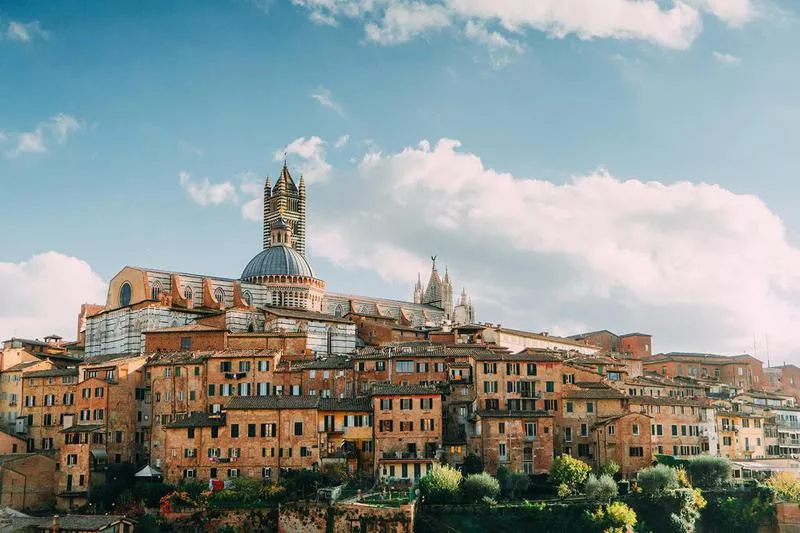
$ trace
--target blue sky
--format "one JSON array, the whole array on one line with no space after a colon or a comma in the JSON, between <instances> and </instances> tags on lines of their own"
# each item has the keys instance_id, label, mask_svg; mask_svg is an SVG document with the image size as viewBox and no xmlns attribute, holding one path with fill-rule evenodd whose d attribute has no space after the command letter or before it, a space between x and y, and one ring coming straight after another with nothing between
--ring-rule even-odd
<instances>
[{"instance_id":1,"label":"blue sky","mask_svg":"<svg viewBox=\"0 0 800 533\"><path fill-rule=\"evenodd\" d=\"M583 18L581 0L567 0L548 14L535 9L554 2L463 0L405 2L397 0L323 0L124 2L11 2L0 4L0 242L0 281L23 299L25 283L39 283L32 259L50 251L86 262L91 271L85 292L78 290L55 308L7 300L0 308L0 334L41 335L73 322L75 302L98 297L95 275L106 281L126 263L236 277L260 245L260 222L242 215L254 183L280 170L274 154L290 144L289 165L311 176L311 263L331 290L407 298L417 273L436 252L474 296L479 318L529 329L573 333L581 329L647 330L655 335L655 349L742 351L770 336L773 348L792 358L796 346L780 335L800 312L795 266L800 218L795 206L800 122L797 7L787 1L715 0L647 2L650 12L631 11L620 21L603 15L628 0L601 0L590 4L599 12ZM505 175L510 196L526 201L504 211L505 197L480 198ZM594 227L607 227L611 237L595 250L596 238L572 249ZM610 264L633 265L644 256L647 262L621 278L608 273ZM659 190L664 197L642 198L638 192ZM594 175L597 190L579 178ZM460 141L452 151L440 139ZM695 282L700 288L672 297ZM536 194L515 187L536 184ZM636 277L650 267L659 275ZM697 255L707 242L713 254Z\"/></svg>"}]
</instances>

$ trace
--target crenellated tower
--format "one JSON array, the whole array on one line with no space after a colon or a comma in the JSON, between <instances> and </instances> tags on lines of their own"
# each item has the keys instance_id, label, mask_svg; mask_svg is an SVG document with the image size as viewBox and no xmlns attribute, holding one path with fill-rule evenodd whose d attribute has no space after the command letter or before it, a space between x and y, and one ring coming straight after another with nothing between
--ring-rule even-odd
<instances>
[{"instance_id":1,"label":"crenellated tower","mask_svg":"<svg viewBox=\"0 0 800 533\"><path fill-rule=\"evenodd\" d=\"M289 171L286 159L274 187L272 187L268 176L265 181L264 198L263 249L268 248L272 243L272 228L281 218L290 226L293 237L292 247L305 257L306 253L306 191L304 179L300 177L299 188L295 183Z\"/></svg>"}]
</instances>

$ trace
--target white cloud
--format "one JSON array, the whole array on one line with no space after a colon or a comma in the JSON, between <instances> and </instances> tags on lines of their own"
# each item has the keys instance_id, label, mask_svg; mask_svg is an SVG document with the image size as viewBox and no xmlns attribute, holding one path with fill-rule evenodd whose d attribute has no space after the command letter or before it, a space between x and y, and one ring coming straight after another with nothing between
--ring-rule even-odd
<instances>
[{"instance_id":1,"label":"white cloud","mask_svg":"<svg viewBox=\"0 0 800 533\"><path fill-rule=\"evenodd\" d=\"M0 32L4 33L6 38L9 40L24 42L28 42L37 37L47 40L49 37L49 33L42 28L39 21L33 21L29 23L23 23L15 21L10 21L6 27L4 32L2 32L2 26L0 26Z\"/></svg>"},{"instance_id":2,"label":"white cloud","mask_svg":"<svg viewBox=\"0 0 800 533\"><path fill-rule=\"evenodd\" d=\"M14 336L33 338L55 333L67 339L75 339L77 332L77 316L82 303L104 303L106 299L107 284L87 263L77 258L50 251L18 263L0 262L0 313L0 338L5 339Z\"/></svg>"},{"instance_id":3,"label":"white cloud","mask_svg":"<svg viewBox=\"0 0 800 533\"><path fill-rule=\"evenodd\" d=\"M441 29L450 25L450 14L444 6L422 2L391 2L377 22L370 22L365 25L365 31L369 40L385 45L393 45L407 42L412 38L429 31Z\"/></svg>"},{"instance_id":4,"label":"white cloud","mask_svg":"<svg viewBox=\"0 0 800 533\"><path fill-rule=\"evenodd\" d=\"M326 179L332 167L326 160L325 141L317 136L312 136L307 138L303 137L298 138L293 141L286 147L285 152L279 151L275 152L274 157L274 161L282 161L285 154L297 155L303 160L299 167L301 173L305 178L308 183L322 181Z\"/></svg>"},{"instance_id":5,"label":"white cloud","mask_svg":"<svg viewBox=\"0 0 800 533\"><path fill-rule=\"evenodd\" d=\"M553 37L561 38L572 35L584 40L601 38L642 41L673 49L687 49L702 30L701 12L707 12L737 26L752 18L754 11L750 0L691 0L691 5L685 1L639 0L348 0L292 0L293 4L305 8L314 20L331 24L342 18L354 19L363 23L368 40L387 45L404 43L413 38L449 27L465 33L472 32L472 38L489 46L497 47L502 40L513 43L508 34L519 34L528 29L544 32ZM479 29L497 21L503 29L503 34L499 30L485 35Z\"/></svg>"},{"instance_id":6,"label":"white cloud","mask_svg":"<svg viewBox=\"0 0 800 533\"><path fill-rule=\"evenodd\" d=\"M340 136L337 140L334 145L334 147L338 149L344 147L349 141L350 137L349 133L344 135Z\"/></svg>"},{"instance_id":7,"label":"white cloud","mask_svg":"<svg viewBox=\"0 0 800 533\"><path fill-rule=\"evenodd\" d=\"M731 55L732 54L722 53L717 51L713 51L712 54L715 59L721 63L729 65L734 65L738 64L742 61L739 57Z\"/></svg>"},{"instance_id":8,"label":"white cloud","mask_svg":"<svg viewBox=\"0 0 800 533\"><path fill-rule=\"evenodd\" d=\"M32 131L13 134L6 136L16 141L16 147L6 152L7 157L16 157L25 154L44 153L48 151L48 143L53 140L61 144L65 143L71 134L84 128L84 124L72 116L60 113L51 117L46 121L39 123Z\"/></svg>"},{"instance_id":9,"label":"white cloud","mask_svg":"<svg viewBox=\"0 0 800 533\"><path fill-rule=\"evenodd\" d=\"M753 0L692 0L692 3L701 9L712 14L732 27L740 27L757 16L757 11L755 6Z\"/></svg>"},{"instance_id":10,"label":"white cloud","mask_svg":"<svg viewBox=\"0 0 800 533\"><path fill-rule=\"evenodd\" d=\"M768 334L776 352L794 350L794 326L800 318L800 251L788 242L782 221L756 196L735 194L715 185L681 182L670 184L616 178L603 169L576 177L561 186L545 180L519 177L485 168L479 156L461 150L458 142L444 138L434 145L424 142L396 153L365 155L353 177L338 173L336 187L318 193L351 198L358 190L359 208L344 212L334 206L322 210L309 232L313 252L339 265L373 270L389 281L401 280L411 285L428 255L436 253L450 262L457 283L474 289L477 302L503 301L502 309L495 302L478 309L482 319L516 320L518 326L536 328L543 324L588 324L607 328L613 320L623 329L647 329L675 349L740 351L752 346L752 334ZM481 292L487 284L505 287L506 297ZM678 339L691 344L676 346Z\"/></svg>"},{"instance_id":11,"label":"white cloud","mask_svg":"<svg viewBox=\"0 0 800 533\"><path fill-rule=\"evenodd\" d=\"M206 178L199 183L193 181L191 175L187 172L183 171L179 173L179 181L181 185L186 191L192 201L202 206L215 205L226 203L231 203L236 204L239 200L236 191L236 187L229 181L213 184Z\"/></svg>"},{"instance_id":12,"label":"white cloud","mask_svg":"<svg viewBox=\"0 0 800 533\"><path fill-rule=\"evenodd\" d=\"M310 94L310 97L318 102L322 106L330 109L343 117L345 114L344 109L339 103L334 100L330 90L323 87L320 87Z\"/></svg>"},{"instance_id":13,"label":"white cloud","mask_svg":"<svg viewBox=\"0 0 800 533\"><path fill-rule=\"evenodd\" d=\"M516 41L508 39L498 32L488 30L483 23L471 21L470 19L465 26L465 36L486 46L489 51L492 65L495 68L501 68L511 62L517 56L523 53L524 48Z\"/></svg>"}]
</instances>

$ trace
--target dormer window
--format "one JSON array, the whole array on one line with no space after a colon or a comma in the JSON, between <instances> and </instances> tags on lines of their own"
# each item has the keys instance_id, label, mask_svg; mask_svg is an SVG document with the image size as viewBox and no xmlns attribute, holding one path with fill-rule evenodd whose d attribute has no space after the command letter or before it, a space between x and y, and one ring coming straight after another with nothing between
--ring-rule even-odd
<instances>
[{"instance_id":1,"label":"dormer window","mask_svg":"<svg viewBox=\"0 0 800 533\"><path fill-rule=\"evenodd\" d=\"M132 289L130 283L126 282L120 287L119 298L119 304L121 307L125 306L130 305L132 296Z\"/></svg>"}]
</instances>

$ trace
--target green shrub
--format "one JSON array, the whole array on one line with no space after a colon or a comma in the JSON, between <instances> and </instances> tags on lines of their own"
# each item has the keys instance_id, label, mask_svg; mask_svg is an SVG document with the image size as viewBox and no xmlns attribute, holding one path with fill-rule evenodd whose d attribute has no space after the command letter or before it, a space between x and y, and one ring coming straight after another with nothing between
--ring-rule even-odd
<instances>
[{"instance_id":1,"label":"green shrub","mask_svg":"<svg viewBox=\"0 0 800 533\"><path fill-rule=\"evenodd\" d=\"M504 490L507 498L514 499L518 498L527 491L530 485L530 477L526 474L522 472L513 472L506 479Z\"/></svg>"},{"instance_id":2,"label":"green shrub","mask_svg":"<svg viewBox=\"0 0 800 533\"><path fill-rule=\"evenodd\" d=\"M701 511L706 504L698 489L678 488L647 493L646 492L630 500L642 525L642 531L651 531L655 533L693 533Z\"/></svg>"},{"instance_id":3,"label":"green shrub","mask_svg":"<svg viewBox=\"0 0 800 533\"><path fill-rule=\"evenodd\" d=\"M483 465L482 461L480 457L474 453L469 453L465 458L464 462L462 467L463 475L477 474L483 472Z\"/></svg>"},{"instance_id":4,"label":"green shrub","mask_svg":"<svg viewBox=\"0 0 800 533\"><path fill-rule=\"evenodd\" d=\"M484 500L484 498L496 499L500 492L500 485L498 480L484 471L483 473L470 475L464 478L462 485L462 492L465 501L473 503L479 502Z\"/></svg>"},{"instance_id":5,"label":"green shrub","mask_svg":"<svg viewBox=\"0 0 800 533\"><path fill-rule=\"evenodd\" d=\"M620 471L620 465L612 460L610 460L598 468L598 476L607 475L612 477Z\"/></svg>"},{"instance_id":6,"label":"green shrub","mask_svg":"<svg viewBox=\"0 0 800 533\"><path fill-rule=\"evenodd\" d=\"M785 502L800 502L800 482L792 473L786 472L779 472L768 479L766 485L772 489L779 500Z\"/></svg>"},{"instance_id":7,"label":"green shrub","mask_svg":"<svg viewBox=\"0 0 800 533\"><path fill-rule=\"evenodd\" d=\"M462 476L461 472L447 465L434 464L425 476L420 480L419 485L420 493L427 503L442 504L452 503L458 501L460 485L462 481Z\"/></svg>"},{"instance_id":8,"label":"green shrub","mask_svg":"<svg viewBox=\"0 0 800 533\"><path fill-rule=\"evenodd\" d=\"M665 491L677 489L680 487L676 470L665 465L659 464L655 466L646 468L640 471L637 476L637 482L644 494L649 496L664 493Z\"/></svg>"},{"instance_id":9,"label":"green shrub","mask_svg":"<svg viewBox=\"0 0 800 533\"><path fill-rule=\"evenodd\" d=\"M564 454L556 458L553 462L550 471L550 481L558 487L558 493L560 497L564 497L576 493L578 489L584 482L591 469L589 465L580 460Z\"/></svg>"},{"instance_id":10,"label":"green shrub","mask_svg":"<svg viewBox=\"0 0 800 533\"><path fill-rule=\"evenodd\" d=\"M728 533L732 532L751 533L756 533L764 523L774 522L775 516L775 507L773 503L773 491L765 487L761 487L751 491L738 491L734 493L716 494L708 499L708 504L702 513L702 530L707 533Z\"/></svg>"},{"instance_id":11,"label":"green shrub","mask_svg":"<svg viewBox=\"0 0 800 533\"><path fill-rule=\"evenodd\" d=\"M617 533L631 531L637 520L637 516L634 510L622 502L615 502L610 504L600 507L591 515L592 519L604 533Z\"/></svg>"},{"instance_id":12,"label":"green shrub","mask_svg":"<svg viewBox=\"0 0 800 533\"><path fill-rule=\"evenodd\" d=\"M584 487L584 491L587 497L595 501L602 503L608 503L617 496L618 490L617 484L611 476L606 473L598 478L594 474L590 474L588 477Z\"/></svg>"},{"instance_id":13,"label":"green shrub","mask_svg":"<svg viewBox=\"0 0 800 533\"><path fill-rule=\"evenodd\" d=\"M726 458L710 456L711 455L700 455L688 461L686 465L686 469L691 479L694 486L706 489L719 488L726 484L731 478L731 466L730 461Z\"/></svg>"}]
</instances>

